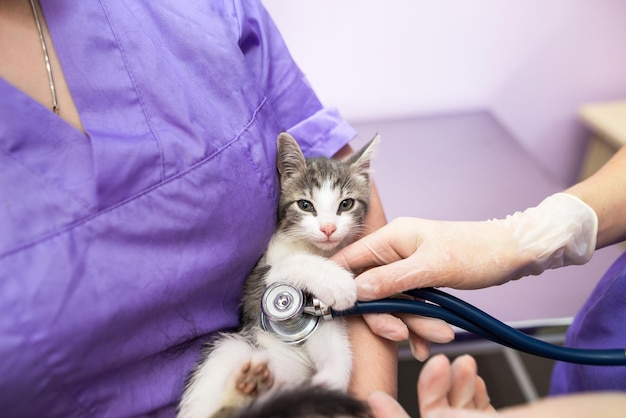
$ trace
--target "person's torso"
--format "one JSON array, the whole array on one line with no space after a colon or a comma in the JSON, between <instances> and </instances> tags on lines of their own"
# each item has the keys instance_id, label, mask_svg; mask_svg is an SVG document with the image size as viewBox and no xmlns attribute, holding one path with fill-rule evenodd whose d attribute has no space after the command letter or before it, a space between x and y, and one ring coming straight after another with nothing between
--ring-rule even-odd
<instances>
[{"instance_id":1,"label":"person's torso","mask_svg":"<svg viewBox=\"0 0 626 418\"><path fill-rule=\"evenodd\" d=\"M267 100L255 85L239 50L233 17L213 2L191 2L187 9L169 1L152 10L141 11L119 3L81 2L58 6L43 4L50 29L85 130L86 136L10 85L0 79L0 339L0 409L8 416L83 416L100 415L131 416L178 394L198 351L185 349L200 342L196 337L236 325L241 284L263 250L274 227L277 196L274 141L279 130ZM148 3L138 2L131 7L149 8ZM117 399L114 412L106 399Z\"/></svg>"}]
</instances>

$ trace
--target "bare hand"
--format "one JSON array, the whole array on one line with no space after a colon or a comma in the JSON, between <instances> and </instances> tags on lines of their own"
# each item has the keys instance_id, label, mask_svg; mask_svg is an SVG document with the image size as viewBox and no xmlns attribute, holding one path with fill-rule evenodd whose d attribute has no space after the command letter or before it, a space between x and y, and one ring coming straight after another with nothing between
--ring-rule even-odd
<instances>
[{"instance_id":1,"label":"bare hand","mask_svg":"<svg viewBox=\"0 0 626 418\"><path fill-rule=\"evenodd\" d=\"M475 360L468 355L459 357L451 364L444 355L438 355L429 360L424 366L419 378L417 387L420 413L421 417L454 417L461 418L480 417L484 418L497 416L495 409L491 406L484 381L478 376ZM375 418L408 418L409 416L393 398L380 392L371 395L368 401Z\"/></svg>"}]
</instances>

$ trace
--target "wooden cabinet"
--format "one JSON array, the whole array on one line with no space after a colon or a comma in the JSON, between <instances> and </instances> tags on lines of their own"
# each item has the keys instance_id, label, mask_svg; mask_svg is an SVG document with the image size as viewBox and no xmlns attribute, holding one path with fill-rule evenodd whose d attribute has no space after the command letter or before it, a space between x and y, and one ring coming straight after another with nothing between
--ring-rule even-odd
<instances>
[{"instance_id":1,"label":"wooden cabinet","mask_svg":"<svg viewBox=\"0 0 626 418\"><path fill-rule=\"evenodd\" d=\"M620 101L590 104L583 106L580 110L580 116L583 122L592 132L592 137L590 140L581 169L580 178L581 180L588 177L599 169L620 148L626 143L626 101Z\"/></svg>"}]
</instances>

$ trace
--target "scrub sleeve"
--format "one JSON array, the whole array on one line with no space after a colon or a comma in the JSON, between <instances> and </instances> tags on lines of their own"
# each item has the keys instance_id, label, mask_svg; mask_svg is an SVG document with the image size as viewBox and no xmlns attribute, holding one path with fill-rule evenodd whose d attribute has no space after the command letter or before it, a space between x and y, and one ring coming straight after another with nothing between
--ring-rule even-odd
<instances>
[{"instance_id":1,"label":"scrub sleeve","mask_svg":"<svg viewBox=\"0 0 626 418\"><path fill-rule=\"evenodd\" d=\"M608 269L580 311L567 331L565 345L571 347L595 349L626 348L626 329L624 325L626 318L626 252ZM589 391L613 390L622 391L626 390L626 367L620 366L598 366L582 365L557 362L553 371L551 387L551 395L557 395Z\"/></svg>"}]
</instances>

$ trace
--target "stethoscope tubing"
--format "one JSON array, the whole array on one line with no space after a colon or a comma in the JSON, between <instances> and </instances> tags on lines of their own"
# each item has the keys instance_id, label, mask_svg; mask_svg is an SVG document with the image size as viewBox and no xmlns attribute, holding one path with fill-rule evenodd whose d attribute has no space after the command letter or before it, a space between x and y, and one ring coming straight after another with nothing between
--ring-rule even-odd
<instances>
[{"instance_id":1,"label":"stethoscope tubing","mask_svg":"<svg viewBox=\"0 0 626 418\"><path fill-rule=\"evenodd\" d=\"M409 314L441 319L452 325L497 343L526 353L559 361L581 364L609 366L626 365L626 351L622 349L583 349L560 346L541 341L503 323L485 312L462 300L440 290L432 288L408 290L406 294L423 300L414 300L398 298L393 298L364 302L358 302L350 309L343 311L333 311L333 317L379 313Z\"/></svg>"}]
</instances>

